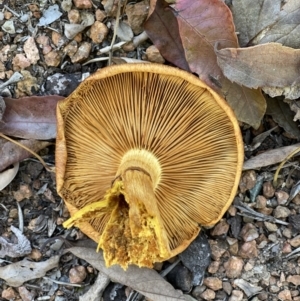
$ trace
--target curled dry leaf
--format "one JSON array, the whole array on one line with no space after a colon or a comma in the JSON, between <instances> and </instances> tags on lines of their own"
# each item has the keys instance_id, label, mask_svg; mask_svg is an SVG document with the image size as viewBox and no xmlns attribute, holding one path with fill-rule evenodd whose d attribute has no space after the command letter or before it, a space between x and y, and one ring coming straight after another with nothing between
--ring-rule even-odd
<instances>
[{"instance_id":1,"label":"curled dry leaf","mask_svg":"<svg viewBox=\"0 0 300 301\"><path fill-rule=\"evenodd\" d=\"M95 268L107 275L112 281L121 283L134 289L153 301L165 301L186 300L184 295L179 291L176 290L154 270L146 268L142 268L132 265L128 267L127 271L124 271L121 267L117 265L107 268L104 261L102 252L97 253L94 249L77 247L73 247L68 250L76 256L85 260Z\"/></svg>"},{"instance_id":2,"label":"curled dry leaf","mask_svg":"<svg viewBox=\"0 0 300 301\"><path fill-rule=\"evenodd\" d=\"M267 151L256 156L251 158L245 162L244 161L243 170L258 169L262 168L263 167L275 164L282 162L290 153L294 151L298 148L300 147L300 143L289 146L288 146L271 150Z\"/></svg>"},{"instance_id":3,"label":"curled dry leaf","mask_svg":"<svg viewBox=\"0 0 300 301\"><path fill-rule=\"evenodd\" d=\"M0 171L4 170L12 164L18 163L19 162L27 158L32 156L33 155L21 147L11 142L4 139L0 138L0 155L1 159L0 164ZM25 146L33 151L37 153L38 152L52 143L46 141L42 141L31 139L29 140L17 140L17 142Z\"/></svg>"},{"instance_id":4,"label":"curled dry leaf","mask_svg":"<svg viewBox=\"0 0 300 301\"><path fill-rule=\"evenodd\" d=\"M43 262L32 262L27 259L1 267L0 268L0 278L6 281L9 286L17 287L22 285L25 282L34 279L40 278L44 276L48 270L50 270L58 266L60 256L56 255L58 256L53 256L47 260Z\"/></svg>"},{"instance_id":5,"label":"curled dry leaf","mask_svg":"<svg viewBox=\"0 0 300 301\"><path fill-rule=\"evenodd\" d=\"M2 237L0 237L0 242L1 246L0 255L1 258L8 256L14 258L24 256L30 253L32 249L31 248L30 242L25 235L23 235L21 231L17 228L13 226L11 226L11 231L14 233L18 240L17 244L9 242L6 238Z\"/></svg>"},{"instance_id":6,"label":"curled dry leaf","mask_svg":"<svg viewBox=\"0 0 300 301\"><path fill-rule=\"evenodd\" d=\"M5 98L4 99L6 105L6 109L0 125L0 131L6 135L18 137L26 139L35 139L44 140L56 138L56 105L59 100L64 98L60 96L56 96L50 95L48 96L38 96L24 97L19 99Z\"/></svg>"},{"instance_id":7,"label":"curled dry leaf","mask_svg":"<svg viewBox=\"0 0 300 301\"><path fill-rule=\"evenodd\" d=\"M6 187L8 185L9 185L16 175L19 169L19 163L16 163L12 165L14 166L8 168L0 173L0 191Z\"/></svg>"},{"instance_id":8,"label":"curled dry leaf","mask_svg":"<svg viewBox=\"0 0 300 301\"><path fill-rule=\"evenodd\" d=\"M220 48L224 48L228 47L237 48L238 44L232 17L231 13L227 6L221 1L217 0L209 1L211 0L197 1L179 0L171 7L158 0L155 7L151 6L150 13L152 12L145 25L145 29L149 37L158 49L164 58L180 68L190 71L199 75L199 77L225 97L228 102L234 111L238 119L251 125L256 128L258 127L266 109L266 103L264 98L260 91L243 87L231 82L223 75L221 70L217 63L217 58L214 50L215 44Z\"/></svg>"},{"instance_id":9,"label":"curled dry leaf","mask_svg":"<svg viewBox=\"0 0 300 301\"><path fill-rule=\"evenodd\" d=\"M229 48L217 50L218 63L226 77L232 81L249 88L255 88L262 87L264 91L273 97L283 95L290 99L295 99L300 97L300 80L298 67L300 63L300 50L298 50L283 46L277 43L271 43L245 48Z\"/></svg>"}]
</instances>

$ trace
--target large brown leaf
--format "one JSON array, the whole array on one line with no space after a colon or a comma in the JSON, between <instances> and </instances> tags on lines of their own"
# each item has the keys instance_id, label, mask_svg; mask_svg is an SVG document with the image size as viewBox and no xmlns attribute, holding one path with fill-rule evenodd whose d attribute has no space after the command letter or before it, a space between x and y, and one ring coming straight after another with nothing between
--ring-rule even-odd
<instances>
[{"instance_id":1,"label":"large brown leaf","mask_svg":"<svg viewBox=\"0 0 300 301\"><path fill-rule=\"evenodd\" d=\"M269 94L273 97L283 95L291 99L297 99L300 95L300 79L298 66L300 65L300 50L296 50L277 43L270 43L246 48L231 48L216 50L218 58L218 65L222 68L224 75L232 81L250 88L256 88L261 87Z\"/></svg>"},{"instance_id":2,"label":"large brown leaf","mask_svg":"<svg viewBox=\"0 0 300 301\"><path fill-rule=\"evenodd\" d=\"M50 95L48 96L35 96L20 98L21 99L4 98L6 106L2 121L0 121L0 132L4 133L5 135L18 137L26 139L35 139L44 140L56 138L56 105L59 100L64 98L60 96L56 96Z\"/></svg>"},{"instance_id":3,"label":"large brown leaf","mask_svg":"<svg viewBox=\"0 0 300 301\"><path fill-rule=\"evenodd\" d=\"M187 68L181 66L181 62L178 58L183 57L188 64L189 68L193 73L197 73L201 79L224 96L233 109L238 119L251 125L254 127L258 127L265 112L266 104L264 98L259 90L255 91L246 87L241 87L234 83L229 82L223 75L221 70L217 63L217 58L213 48L238 47L237 39L231 13L227 6L220 0L204 0L200 1L178 0L173 7L173 18L170 14L171 10L167 10L165 6L161 4L161 1L157 1L154 11L148 20L146 25L147 33L153 42L168 61L181 68L187 70ZM153 0L150 5L153 8L155 1ZM155 11L156 18L151 18ZM173 25L176 17L177 24ZM168 17L165 17L166 11L168 12ZM174 43L177 45L175 50ZM171 32L172 38L169 37ZM179 48L178 43L181 43Z\"/></svg>"}]
</instances>

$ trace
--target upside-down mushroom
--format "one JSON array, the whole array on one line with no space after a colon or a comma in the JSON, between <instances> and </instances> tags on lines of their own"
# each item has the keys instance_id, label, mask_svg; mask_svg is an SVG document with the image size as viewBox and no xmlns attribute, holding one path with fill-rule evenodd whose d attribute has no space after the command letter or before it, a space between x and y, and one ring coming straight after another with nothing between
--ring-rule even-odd
<instances>
[{"instance_id":1,"label":"upside-down mushroom","mask_svg":"<svg viewBox=\"0 0 300 301\"><path fill-rule=\"evenodd\" d=\"M205 84L193 75L176 68L153 64L126 64L104 68L88 78L68 97L58 103L57 110L58 127L56 153L57 189L70 211L71 218L64 223L65 227L77 226L87 235L98 243L98 248L103 249L107 266L118 264L125 268L130 264L152 267L153 263L163 261L183 251L199 233L201 225L213 225L222 217L234 198L241 173L243 158L243 145L238 123L232 111L225 101Z\"/></svg>"}]
</instances>

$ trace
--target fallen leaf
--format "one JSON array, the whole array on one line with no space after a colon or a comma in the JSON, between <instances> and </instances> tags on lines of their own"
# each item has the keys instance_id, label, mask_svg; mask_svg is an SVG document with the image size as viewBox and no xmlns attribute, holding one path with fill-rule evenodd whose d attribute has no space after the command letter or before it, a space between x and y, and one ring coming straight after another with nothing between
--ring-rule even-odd
<instances>
[{"instance_id":1,"label":"fallen leaf","mask_svg":"<svg viewBox=\"0 0 300 301\"><path fill-rule=\"evenodd\" d=\"M290 99L295 99L300 97L300 80L298 67L300 63L300 50L298 50L283 46L277 43L271 43L245 48L231 48L216 50L219 65L223 71L224 75L230 80L239 84L251 88L255 88L262 87L264 91L273 97L283 95Z\"/></svg>"},{"instance_id":2,"label":"fallen leaf","mask_svg":"<svg viewBox=\"0 0 300 301\"><path fill-rule=\"evenodd\" d=\"M18 243L12 243L7 240L7 238L1 237L0 238L0 243L1 247L0 252L0 257L3 258L7 256L14 258L24 256L30 253L31 253L31 248L30 241L26 238L28 237L24 236L20 230L12 225L11 226L11 231L14 233L18 240Z\"/></svg>"},{"instance_id":3,"label":"fallen leaf","mask_svg":"<svg viewBox=\"0 0 300 301\"><path fill-rule=\"evenodd\" d=\"M62 14L59 10L59 6L57 4L53 4L55 5L49 6L45 11L44 9L43 15L39 20L38 26L46 26L50 24L60 18Z\"/></svg>"},{"instance_id":4,"label":"fallen leaf","mask_svg":"<svg viewBox=\"0 0 300 301\"><path fill-rule=\"evenodd\" d=\"M227 6L221 1L217 0L209 1L211 0L198 1L178 0L174 6L167 6L166 2L157 1L153 11L154 1L150 3L150 11L154 12L150 15L145 25L145 29L149 37L165 59L182 69L196 73L203 80L210 86L225 97L231 107L239 120L249 124L255 128L259 126L266 109L266 102L260 90L256 90L243 87L229 81L223 74L217 63L217 58L213 48L217 45L219 49L225 47L238 47L237 39L231 13Z\"/></svg>"},{"instance_id":5,"label":"fallen leaf","mask_svg":"<svg viewBox=\"0 0 300 301\"><path fill-rule=\"evenodd\" d=\"M159 50L162 55L167 61L171 62L175 65L184 70L189 71L190 69L186 60L185 53L183 48L182 41L180 36L179 31L177 20L172 10L165 1L157 1L155 6L152 0L150 4L151 9L147 20L144 25L144 29L151 40Z\"/></svg>"},{"instance_id":6,"label":"fallen leaf","mask_svg":"<svg viewBox=\"0 0 300 301\"><path fill-rule=\"evenodd\" d=\"M239 44L243 47L253 45L254 39L259 40L255 43L258 43L260 39L258 38L259 34L263 34L270 29L270 28L276 21L278 17L281 7L282 0L256 0L258 1L246 0L241 1L239 0L233 0L230 7L233 15L234 21L235 26L238 33Z\"/></svg>"},{"instance_id":7,"label":"fallen leaf","mask_svg":"<svg viewBox=\"0 0 300 301\"><path fill-rule=\"evenodd\" d=\"M4 170L12 164L14 164L20 162L25 159L32 156L32 154L19 146L11 142L4 139L0 138L0 158L1 156L0 165L0 171ZM19 143L25 146L33 151L37 153L38 152L51 144L51 143L47 141L42 141L36 140L30 139L32 140L15 140ZM1 124L0 122L0 126L1 128Z\"/></svg>"},{"instance_id":8,"label":"fallen leaf","mask_svg":"<svg viewBox=\"0 0 300 301\"><path fill-rule=\"evenodd\" d=\"M6 135L29 139L35 139L44 140L56 138L56 105L59 100L64 98L60 96L53 96L38 96L24 97L19 99L5 98L6 108L2 121L0 124L0 131Z\"/></svg>"},{"instance_id":9,"label":"fallen leaf","mask_svg":"<svg viewBox=\"0 0 300 301\"><path fill-rule=\"evenodd\" d=\"M186 297L181 292L176 290L154 270L146 268L141 268L131 265L125 272L121 267L117 265L107 268L104 261L102 252L101 251L97 253L94 249L78 247L69 248L68 250L78 257L85 260L95 268L107 275L112 281L124 284L124 285L128 286L154 301L169 301L182 300L186 301Z\"/></svg>"},{"instance_id":10,"label":"fallen leaf","mask_svg":"<svg viewBox=\"0 0 300 301\"><path fill-rule=\"evenodd\" d=\"M244 162L243 169L244 170L257 169L261 169L259 168L263 167L275 164L280 163L292 152L296 150L296 149L300 147L300 143L293 145L279 148L267 151L256 156L251 158Z\"/></svg>"},{"instance_id":11,"label":"fallen leaf","mask_svg":"<svg viewBox=\"0 0 300 301\"><path fill-rule=\"evenodd\" d=\"M8 185L9 185L16 175L19 169L19 163L15 163L12 167L9 167L0 173L0 191L6 187Z\"/></svg>"},{"instance_id":12,"label":"fallen leaf","mask_svg":"<svg viewBox=\"0 0 300 301\"><path fill-rule=\"evenodd\" d=\"M293 119L295 114L291 111L290 106L281 99L275 98L271 98L267 97L267 109L266 114L271 115L274 121L287 132L299 139L300 137L300 130L297 124L298 123L295 123Z\"/></svg>"},{"instance_id":13,"label":"fallen leaf","mask_svg":"<svg viewBox=\"0 0 300 301\"><path fill-rule=\"evenodd\" d=\"M56 255L57 256L53 256L47 260L42 262L34 262L30 261L26 258L21 261L7 265L3 267L0 267L0 278L6 281L7 285L15 287L21 286L25 282L34 279L40 278L44 276L48 270L50 270L58 266L60 256Z\"/></svg>"},{"instance_id":14,"label":"fallen leaf","mask_svg":"<svg viewBox=\"0 0 300 301\"><path fill-rule=\"evenodd\" d=\"M252 284L249 283L243 279L235 279L234 282L234 284L244 291L244 292L248 298L249 298L259 293L262 289L262 287L256 286Z\"/></svg>"}]
</instances>

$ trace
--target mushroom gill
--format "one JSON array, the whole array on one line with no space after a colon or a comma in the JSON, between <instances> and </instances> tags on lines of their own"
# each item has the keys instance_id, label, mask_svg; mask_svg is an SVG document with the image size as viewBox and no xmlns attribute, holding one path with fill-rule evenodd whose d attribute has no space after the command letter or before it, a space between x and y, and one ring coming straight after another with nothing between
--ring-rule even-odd
<instances>
[{"instance_id":1,"label":"mushroom gill","mask_svg":"<svg viewBox=\"0 0 300 301\"><path fill-rule=\"evenodd\" d=\"M57 105L58 130L56 152L57 189L70 210L71 218L65 222L64 227L78 226L81 230L98 243L98 248L103 248L106 265L119 264L124 268L131 264L151 267L154 262L165 260L183 251L197 235L200 230L200 225L213 225L220 219L231 203L235 194L241 172L243 159L243 147L238 123L232 111L223 99L196 77L186 72L170 67L152 64L129 64L109 67L102 69L87 79L68 97Z\"/></svg>"}]
</instances>

